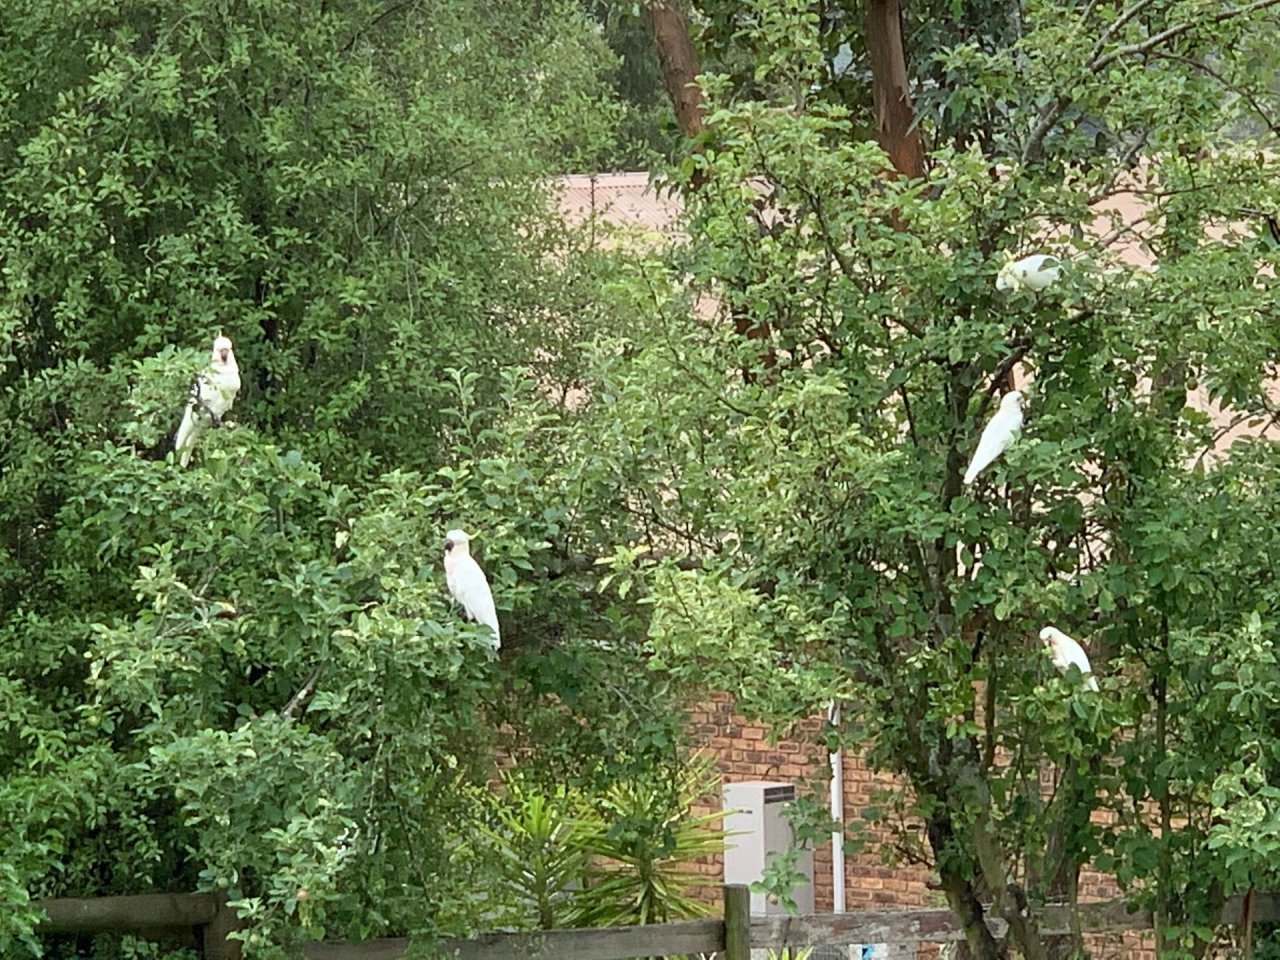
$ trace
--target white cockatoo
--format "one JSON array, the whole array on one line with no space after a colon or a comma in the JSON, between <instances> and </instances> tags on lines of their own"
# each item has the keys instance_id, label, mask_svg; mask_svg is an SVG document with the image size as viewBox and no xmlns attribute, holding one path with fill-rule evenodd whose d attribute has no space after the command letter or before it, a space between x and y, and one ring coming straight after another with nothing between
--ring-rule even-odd
<instances>
[{"instance_id":1,"label":"white cockatoo","mask_svg":"<svg viewBox=\"0 0 1280 960\"><path fill-rule=\"evenodd\" d=\"M460 529L447 532L444 548L444 564L447 587L453 599L461 605L469 618L491 629L494 637L493 648L496 652L500 645L500 628L490 587L484 573L469 552L469 536Z\"/></svg>"},{"instance_id":2,"label":"white cockatoo","mask_svg":"<svg viewBox=\"0 0 1280 960\"><path fill-rule=\"evenodd\" d=\"M978 474L1002 454L1011 445L1023 424L1023 393L1014 389L1001 398L999 408L983 429L978 445L962 479L965 485L971 484Z\"/></svg>"},{"instance_id":3,"label":"white cockatoo","mask_svg":"<svg viewBox=\"0 0 1280 960\"><path fill-rule=\"evenodd\" d=\"M241 383L231 339L220 335L213 340L210 367L196 376L192 382L182 420L175 437L174 448L183 467L188 466L197 438L211 426L220 424L222 418L231 408L240 389Z\"/></svg>"},{"instance_id":4,"label":"white cockatoo","mask_svg":"<svg viewBox=\"0 0 1280 960\"><path fill-rule=\"evenodd\" d=\"M1079 643L1053 626L1045 626L1039 634L1040 639L1050 651L1053 664L1060 672L1065 674L1070 666L1075 665L1084 677L1083 684L1086 689L1097 692L1099 688L1096 680L1093 676L1090 662L1085 651Z\"/></svg>"},{"instance_id":5,"label":"white cockatoo","mask_svg":"<svg viewBox=\"0 0 1280 960\"><path fill-rule=\"evenodd\" d=\"M996 280L996 288L1001 291L1025 289L1037 292L1044 290L1059 279L1061 268L1060 260L1052 255L1036 254L1005 264L999 271Z\"/></svg>"}]
</instances>

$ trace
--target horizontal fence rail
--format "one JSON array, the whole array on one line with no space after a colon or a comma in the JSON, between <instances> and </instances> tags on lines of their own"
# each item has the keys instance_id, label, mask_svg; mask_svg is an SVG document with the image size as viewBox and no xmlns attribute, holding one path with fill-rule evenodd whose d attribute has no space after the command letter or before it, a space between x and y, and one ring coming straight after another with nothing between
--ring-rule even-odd
<instances>
[{"instance_id":1,"label":"horizontal fence rail","mask_svg":"<svg viewBox=\"0 0 1280 960\"><path fill-rule=\"evenodd\" d=\"M63 933L125 931L143 927L160 928L197 926L212 922L219 911L220 897L210 893L191 894L155 894L91 898L69 898L38 901L35 905L45 911L47 918L38 926L41 933Z\"/></svg>"},{"instance_id":2,"label":"horizontal fence rail","mask_svg":"<svg viewBox=\"0 0 1280 960\"><path fill-rule=\"evenodd\" d=\"M227 936L242 926L233 910L228 907L225 894L205 893L186 894L155 894L86 898L61 898L36 901L33 905L44 911L46 918L37 925L37 932L41 934L123 932L134 931L186 933L198 948L203 960L240 960L241 942Z\"/></svg>"},{"instance_id":3,"label":"horizontal fence rail","mask_svg":"<svg viewBox=\"0 0 1280 960\"><path fill-rule=\"evenodd\" d=\"M751 942L753 946L777 949L817 944L832 945L958 941L963 939L963 931L948 908L885 908L834 914L756 918L751 921ZM1150 911L1129 911L1123 901L1111 901L1079 904L1077 908L1082 931L1093 933L1109 931L1151 929L1152 917ZM1038 918L1040 931L1045 935L1063 935L1072 933L1070 906L1052 904L1032 911ZM1007 922L998 917L987 915L986 926L998 940L1007 934Z\"/></svg>"},{"instance_id":4,"label":"horizontal fence rail","mask_svg":"<svg viewBox=\"0 0 1280 960\"><path fill-rule=\"evenodd\" d=\"M426 954L452 960L625 960L629 958L724 951L725 947L725 923L721 920L699 920L640 926L568 929L509 934L492 934L469 940L445 940ZM311 960L395 960L406 953L410 941L402 939L364 941L360 943L321 942L305 945L303 954Z\"/></svg>"},{"instance_id":5,"label":"horizontal fence rail","mask_svg":"<svg viewBox=\"0 0 1280 960\"><path fill-rule=\"evenodd\" d=\"M625 960L629 958L718 953L726 960L749 960L751 949L881 943L945 942L962 939L963 934L952 913L946 908L889 908L799 916L749 917L749 890L741 885L724 887L724 918L639 926L571 929L491 934L471 939L412 944L415 955L460 960ZM36 901L47 917L37 926L40 933L78 933L138 930L193 930L204 960L239 960L240 942L226 937L240 926L222 894L153 894L147 895ZM354 942L324 941L306 944L302 949L307 960L397 960L410 951L411 941L403 937ZM1121 899L1079 904L1073 909L1080 929L1086 933L1152 929L1151 911L1130 911ZM1065 935L1073 930L1073 911L1069 905L1051 904L1034 910L1043 935ZM1248 922L1280 922L1280 894L1254 894ZM1244 923L1243 897L1229 899L1220 918L1225 925ZM1006 921L988 915L987 926L998 939L1006 934Z\"/></svg>"}]
</instances>

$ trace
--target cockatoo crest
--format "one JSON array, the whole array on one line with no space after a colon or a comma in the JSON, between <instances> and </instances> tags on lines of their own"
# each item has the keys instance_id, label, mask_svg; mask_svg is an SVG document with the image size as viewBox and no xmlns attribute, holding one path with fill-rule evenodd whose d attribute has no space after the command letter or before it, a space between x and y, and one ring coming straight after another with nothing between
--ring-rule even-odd
<instances>
[{"instance_id":1,"label":"cockatoo crest","mask_svg":"<svg viewBox=\"0 0 1280 960\"><path fill-rule=\"evenodd\" d=\"M462 530L454 529L446 533L444 549L446 553L446 559L456 559L462 557L470 557L469 543L472 538Z\"/></svg>"},{"instance_id":2,"label":"cockatoo crest","mask_svg":"<svg viewBox=\"0 0 1280 960\"><path fill-rule=\"evenodd\" d=\"M1001 455L1014 441L1023 424L1023 414L1024 396L1019 390L1008 391L1001 399L999 409L984 428L977 447L963 477L964 484L971 484L981 471Z\"/></svg>"},{"instance_id":3,"label":"cockatoo crest","mask_svg":"<svg viewBox=\"0 0 1280 960\"><path fill-rule=\"evenodd\" d=\"M1060 260L1052 255L1035 254L1006 264L998 271L996 282L996 288L1001 291L1024 289L1036 292L1042 291L1058 280L1061 272Z\"/></svg>"},{"instance_id":4,"label":"cockatoo crest","mask_svg":"<svg viewBox=\"0 0 1280 960\"><path fill-rule=\"evenodd\" d=\"M232 407L240 389L241 382L231 340L220 334L213 340L209 368L196 376L190 386L186 408L175 438L174 448L183 467L187 466L199 435L212 426L220 424L222 418Z\"/></svg>"},{"instance_id":5,"label":"cockatoo crest","mask_svg":"<svg viewBox=\"0 0 1280 960\"><path fill-rule=\"evenodd\" d=\"M444 563L447 587L453 599L461 605L469 618L491 629L494 637L493 649L497 650L501 644L500 628L490 587L484 573L470 554L469 547L470 536L463 531L456 529L446 533L444 549Z\"/></svg>"},{"instance_id":6,"label":"cockatoo crest","mask_svg":"<svg viewBox=\"0 0 1280 960\"><path fill-rule=\"evenodd\" d=\"M1071 666L1075 666L1083 676L1083 685L1088 690L1096 692L1099 688L1096 680L1093 676L1090 662L1086 653L1079 643L1053 626L1046 626L1040 631L1039 638L1050 651L1053 664L1060 672L1065 674Z\"/></svg>"}]
</instances>

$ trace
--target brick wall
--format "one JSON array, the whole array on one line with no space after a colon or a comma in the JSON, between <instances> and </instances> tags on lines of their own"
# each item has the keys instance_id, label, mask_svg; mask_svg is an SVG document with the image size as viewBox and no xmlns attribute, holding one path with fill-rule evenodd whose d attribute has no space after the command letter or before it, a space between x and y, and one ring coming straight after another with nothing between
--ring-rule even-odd
<instances>
[{"instance_id":1,"label":"brick wall","mask_svg":"<svg viewBox=\"0 0 1280 960\"><path fill-rule=\"evenodd\" d=\"M767 730L735 713L731 696L717 692L689 710L689 730L695 743L713 758L724 781L772 779L797 783L814 782L826 798L829 770L827 753L815 740L825 720L817 716L798 723L792 737L770 743ZM846 857L846 905L851 911L861 906L938 906L946 903L940 892L927 888L933 872L923 866L907 864L894 867L884 865L878 846L889 838L887 829L868 829L866 850ZM844 808L846 823L857 823L863 809L875 802L874 792L894 783L890 776L873 773L856 753L847 750L844 757ZM1135 934L1091 936L1095 957L1150 957L1147 939ZM827 841L814 850L815 909L820 912L832 910L831 843ZM1112 877L1085 869L1080 878L1081 900L1109 899L1119 894ZM718 902L723 870L722 858L718 856L698 863L697 870L712 882L702 894ZM699 811L720 810L722 800L717 796L704 798ZM925 948L920 956L932 955L935 951Z\"/></svg>"},{"instance_id":2,"label":"brick wall","mask_svg":"<svg viewBox=\"0 0 1280 960\"><path fill-rule=\"evenodd\" d=\"M695 743L713 757L723 780L730 782L763 779L801 783L812 780L826 798L829 772L827 752L814 741L825 720L817 716L798 723L792 737L770 742L765 728L734 713L730 695L718 693L690 709L690 731ZM925 906L942 904L941 895L927 889L928 870L918 866L888 867L882 863L876 840L887 839L887 831L882 829L868 834L871 841L863 852L846 857L846 905L851 909L859 905ZM844 758L844 804L846 821L853 822L874 799L874 791L892 783L891 777L873 774L858 756L847 751ZM832 910L831 844L828 840L814 850L815 909L821 912ZM699 872L718 881L724 876L721 856L699 863ZM704 798L703 810L720 809L720 796Z\"/></svg>"}]
</instances>

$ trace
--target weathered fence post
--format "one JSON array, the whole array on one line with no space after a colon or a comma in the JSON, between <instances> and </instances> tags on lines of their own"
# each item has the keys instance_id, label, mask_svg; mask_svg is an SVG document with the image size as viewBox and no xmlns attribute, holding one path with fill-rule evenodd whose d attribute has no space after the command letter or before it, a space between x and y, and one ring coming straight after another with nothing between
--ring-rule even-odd
<instances>
[{"instance_id":1,"label":"weathered fence post","mask_svg":"<svg viewBox=\"0 0 1280 960\"><path fill-rule=\"evenodd\" d=\"M217 894L217 909L213 919L203 926L201 932L201 960L241 960L242 945L240 939L229 939L227 935L240 929L242 925L235 911L228 906L226 893Z\"/></svg>"},{"instance_id":2,"label":"weathered fence post","mask_svg":"<svg viewBox=\"0 0 1280 960\"><path fill-rule=\"evenodd\" d=\"M723 889L725 936L725 947L724 960L750 960L750 896L749 887L742 885L725 885Z\"/></svg>"}]
</instances>

